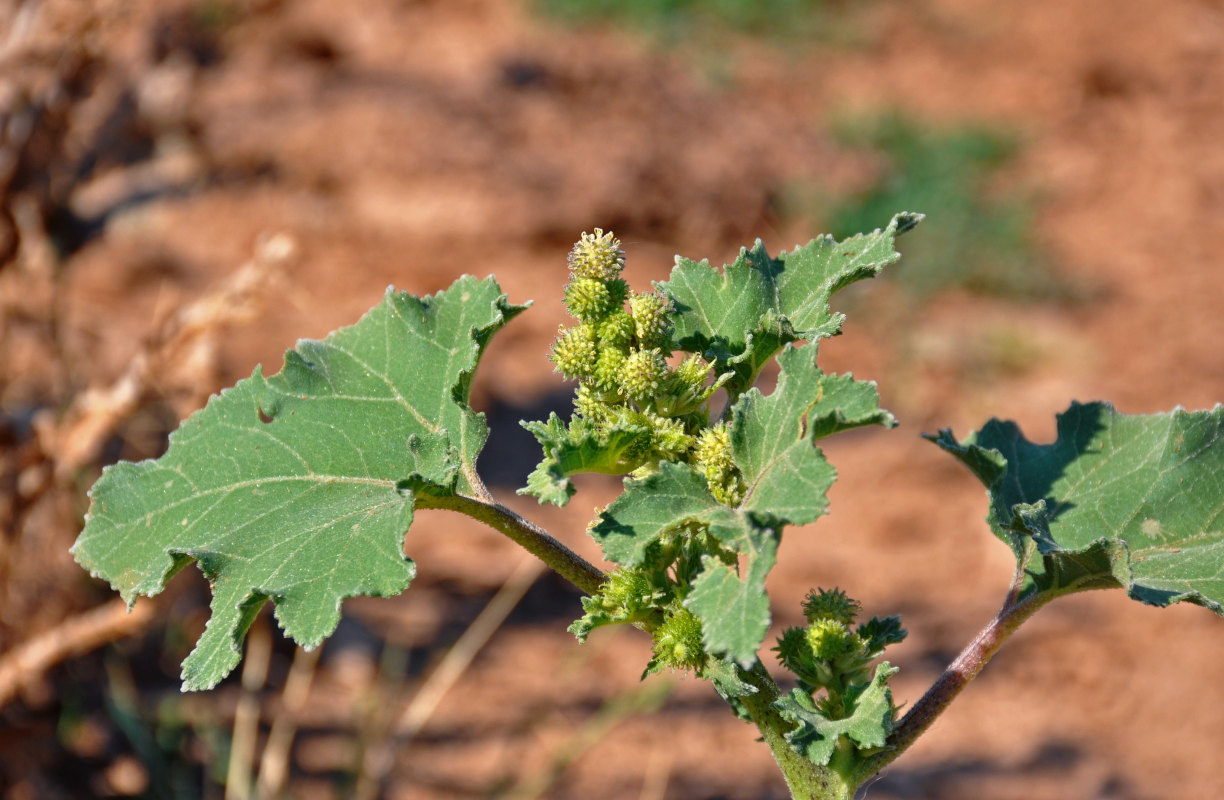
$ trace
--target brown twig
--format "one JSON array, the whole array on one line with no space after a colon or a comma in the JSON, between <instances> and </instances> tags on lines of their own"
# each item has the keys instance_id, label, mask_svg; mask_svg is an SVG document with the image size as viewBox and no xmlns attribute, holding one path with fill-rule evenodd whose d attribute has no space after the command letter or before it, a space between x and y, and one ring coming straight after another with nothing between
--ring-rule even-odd
<instances>
[{"instance_id":1,"label":"brown twig","mask_svg":"<svg viewBox=\"0 0 1224 800\"><path fill-rule=\"evenodd\" d=\"M235 713L226 781L225 800L250 800L251 772L260 716L260 694L266 682L271 653L271 637L265 620L260 619L253 625L248 636L246 658L242 675L242 694Z\"/></svg>"},{"instance_id":2,"label":"brown twig","mask_svg":"<svg viewBox=\"0 0 1224 800\"><path fill-rule=\"evenodd\" d=\"M6 705L23 686L38 679L48 670L60 662L84 654L104 645L132 634L144 627L153 618L154 604L148 601L141 602L129 612L124 601L116 600L61 622L55 627L10 650L0 657L0 707Z\"/></svg>"}]
</instances>

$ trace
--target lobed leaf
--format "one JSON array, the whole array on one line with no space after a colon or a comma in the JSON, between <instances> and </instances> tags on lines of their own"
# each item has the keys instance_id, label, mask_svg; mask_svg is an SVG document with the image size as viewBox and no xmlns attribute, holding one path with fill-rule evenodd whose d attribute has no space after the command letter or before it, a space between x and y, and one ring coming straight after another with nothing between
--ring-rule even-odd
<instances>
[{"instance_id":1,"label":"lobed leaf","mask_svg":"<svg viewBox=\"0 0 1224 800\"><path fill-rule=\"evenodd\" d=\"M1029 442L1014 423L994 420L959 443L947 429L930 439L965 463L989 489L991 529L1009 545L1028 574L1026 594L1121 586L1135 599L1160 607L1185 600L1224 613L1224 405L1208 411L1126 415L1103 403L1075 404L1058 417L1056 442L1044 446Z\"/></svg>"},{"instance_id":2,"label":"lobed leaf","mask_svg":"<svg viewBox=\"0 0 1224 800\"><path fill-rule=\"evenodd\" d=\"M826 494L837 474L814 443L818 439L863 425L895 426L896 420L890 413L879 408L875 383L855 381L852 376L825 375L816 365L817 345L797 347L789 345L776 357L781 370L776 389L766 398L755 388L743 394L732 409L731 438L734 459L748 486L741 508L762 520L773 520L775 525L809 523L828 511Z\"/></svg>"},{"instance_id":3,"label":"lobed leaf","mask_svg":"<svg viewBox=\"0 0 1224 800\"><path fill-rule=\"evenodd\" d=\"M703 621L703 643L707 651L718 653L746 668L752 664L771 621L770 603L765 588L766 576L775 563L779 536L773 530L753 527L739 544L739 552L748 552L742 578L733 569L714 556L702 556L703 569L695 580L684 605Z\"/></svg>"},{"instance_id":4,"label":"lobed leaf","mask_svg":"<svg viewBox=\"0 0 1224 800\"><path fill-rule=\"evenodd\" d=\"M725 541L737 541L750 535L748 521L733 509L720 504L711 496L704 477L685 464L663 462L658 472L640 480L627 480L625 492L606 508L590 531L608 559L624 566L636 566L643 563L648 547L666 533L690 522L708 525L712 534Z\"/></svg>"},{"instance_id":5,"label":"lobed leaf","mask_svg":"<svg viewBox=\"0 0 1224 800\"><path fill-rule=\"evenodd\" d=\"M826 234L791 252L771 257L759 239L751 249L743 248L736 260L719 271L708 263L678 257L669 280L658 285L673 301L676 311L674 338L680 350L698 353L715 363L717 373L735 372L727 390L734 396L752 386L760 369L783 345L800 339L815 340L839 333L844 316L830 311L828 303L832 293L854 282L873 276L900 257L894 248L895 238L916 226L923 216L919 214L903 213L896 215L884 230L854 236L840 242Z\"/></svg>"},{"instance_id":6,"label":"lobed leaf","mask_svg":"<svg viewBox=\"0 0 1224 800\"><path fill-rule=\"evenodd\" d=\"M471 493L476 459L488 435L484 419L467 405L473 373L489 337L526 307L509 304L495 281L467 276L439 294L421 299L389 289L383 301L354 325L287 351L282 372L266 379L261 370L215 397L171 435L168 451L159 459L109 466L91 491L92 505L72 554L91 574L109 581L128 602L160 592L169 578L194 559L212 585L211 620L182 668L185 689L211 688L234 668L247 627L267 599L276 603L276 618L289 637L310 648L317 645L336 628L343 599L357 595L385 596L400 593L415 575L415 566L403 553L403 539L420 496Z\"/></svg>"}]
</instances>

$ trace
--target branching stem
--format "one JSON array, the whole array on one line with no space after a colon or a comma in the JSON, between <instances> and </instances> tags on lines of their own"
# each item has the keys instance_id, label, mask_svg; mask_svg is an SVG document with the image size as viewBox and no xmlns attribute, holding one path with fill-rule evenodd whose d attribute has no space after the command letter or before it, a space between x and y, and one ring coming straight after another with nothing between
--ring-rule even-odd
<instances>
[{"instance_id":1,"label":"branching stem","mask_svg":"<svg viewBox=\"0 0 1224 800\"><path fill-rule=\"evenodd\" d=\"M1008 638L1033 614L1062 593L1058 592L1040 592L1021 599L1019 589L1024 572L1018 570L1018 575L1001 609L961 652L936 681L902 719L888 740L889 749L859 764L855 774L859 783L876 774L907 750L934 722L960 693L981 671Z\"/></svg>"}]
</instances>

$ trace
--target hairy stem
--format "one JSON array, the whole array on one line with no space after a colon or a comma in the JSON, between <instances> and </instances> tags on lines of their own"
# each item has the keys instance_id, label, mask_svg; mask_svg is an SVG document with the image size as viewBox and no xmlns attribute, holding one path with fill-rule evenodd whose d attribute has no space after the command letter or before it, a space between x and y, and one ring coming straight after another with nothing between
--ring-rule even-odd
<instances>
[{"instance_id":1,"label":"hairy stem","mask_svg":"<svg viewBox=\"0 0 1224 800\"><path fill-rule=\"evenodd\" d=\"M505 506L492 500L488 502L464 496L433 496L422 494L416 501L419 508L444 509L459 512L485 523L514 541L590 596L597 593L606 576L600 569L578 555L539 526Z\"/></svg>"},{"instance_id":2,"label":"hairy stem","mask_svg":"<svg viewBox=\"0 0 1224 800\"><path fill-rule=\"evenodd\" d=\"M880 771L904 752L926 731L960 693L981 671L1008 638L1017 630L1020 625L1042 607L1059 595L1055 593L1037 593L1017 602L1016 592L1010 592L1006 602L996 615L961 652L923 696L902 719L888 739L888 750L862 762L854 774L859 784Z\"/></svg>"},{"instance_id":3,"label":"hairy stem","mask_svg":"<svg viewBox=\"0 0 1224 800\"><path fill-rule=\"evenodd\" d=\"M781 691L758 660L750 670L739 669L739 677L757 689L756 693L740 698L750 717L761 733L781 771L794 800L851 800L855 788L833 770L816 764L798 753L785 738L785 733L793 728L793 724L785 720L773 706Z\"/></svg>"}]
</instances>

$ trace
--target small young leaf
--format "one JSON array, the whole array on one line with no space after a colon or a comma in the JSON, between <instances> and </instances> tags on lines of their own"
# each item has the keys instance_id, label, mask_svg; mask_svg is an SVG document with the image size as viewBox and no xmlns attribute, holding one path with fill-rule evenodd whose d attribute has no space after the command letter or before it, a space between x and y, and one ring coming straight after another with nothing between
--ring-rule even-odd
<instances>
[{"instance_id":1,"label":"small young leaf","mask_svg":"<svg viewBox=\"0 0 1224 800\"><path fill-rule=\"evenodd\" d=\"M553 412L546 423L535 421L520 423L538 439L545 457L528 478L527 486L518 492L537 497L541 503L547 502L563 507L575 492L570 476L581 473L627 474L642 463L641 454L647 452L651 433L647 426L613 422L603 431L579 417L575 417L568 426Z\"/></svg>"},{"instance_id":2,"label":"small young leaf","mask_svg":"<svg viewBox=\"0 0 1224 800\"><path fill-rule=\"evenodd\" d=\"M900 257L894 248L895 238L918 224L922 215L899 213L883 231L853 236L839 243L827 235L773 259L759 240L751 250L744 248L737 259L720 272L705 261L697 262L679 257L668 281L658 285L674 302L677 312L673 337L680 349L701 354L715 362L718 375L732 369L736 374L727 388L734 396L751 386L759 369L785 344L799 339L815 340L838 333L844 316L830 312L828 301L834 292L854 282L875 275Z\"/></svg>"},{"instance_id":3,"label":"small young leaf","mask_svg":"<svg viewBox=\"0 0 1224 800\"><path fill-rule=\"evenodd\" d=\"M1119 585L1133 598L1158 607L1185 600L1224 614L1224 405L1209 411L1122 415L1105 403L1075 404L1058 418L1058 438L1052 445L1029 443L1014 423L994 420L961 443L946 429L930 439L965 463L988 487L991 507L988 520L995 533L1012 548L1029 574L1026 593L1065 592Z\"/></svg>"},{"instance_id":4,"label":"small young leaf","mask_svg":"<svg viewBox=\"0 0 1224 800\"><path fill-rule=\"evenodd\" d=\"M872 681L847 698L853 702L853 712L845 718L833 720L827 718L817 707L810 695L798 688L775 702L774 706L783 717L798 724L796 729L785 735L798 752L819 765L829 764L839 738L844 735L859 749L871 749L883 747L895 721L895 709L886 680L899 670L882 661L877 667Z\"/></svg>"},{"instance_id":5,"label":"small young leaf","mask_svg":"<svg viewBox=\"0 0 1224 800\"><path fill-rule=\"evenodd\" d=\"M342 599L357 595L387 596L404 591L416 570L403 553L403 539L420 496L470 493L476 458L487 437L486 422L467 405L473 372L491 335L525 307L508 304L495 281L464 277L442 293L421 299L389 289L383 301L358 322L319 341L303 341L286 354L283 372L266 380L261 370L215 397L171 435L169 449L160 459L110 466L91 490L92 506L72 553L83 567L112 584L128 602L160 592L173 574L194 559L213 585L212 618L183 668L184 687L197 690L214 686L237 665L243 635L266 599L276 603L276 617L287 634L304 646L315 647L336 628Z\"/></svg>"}]
</instances>

